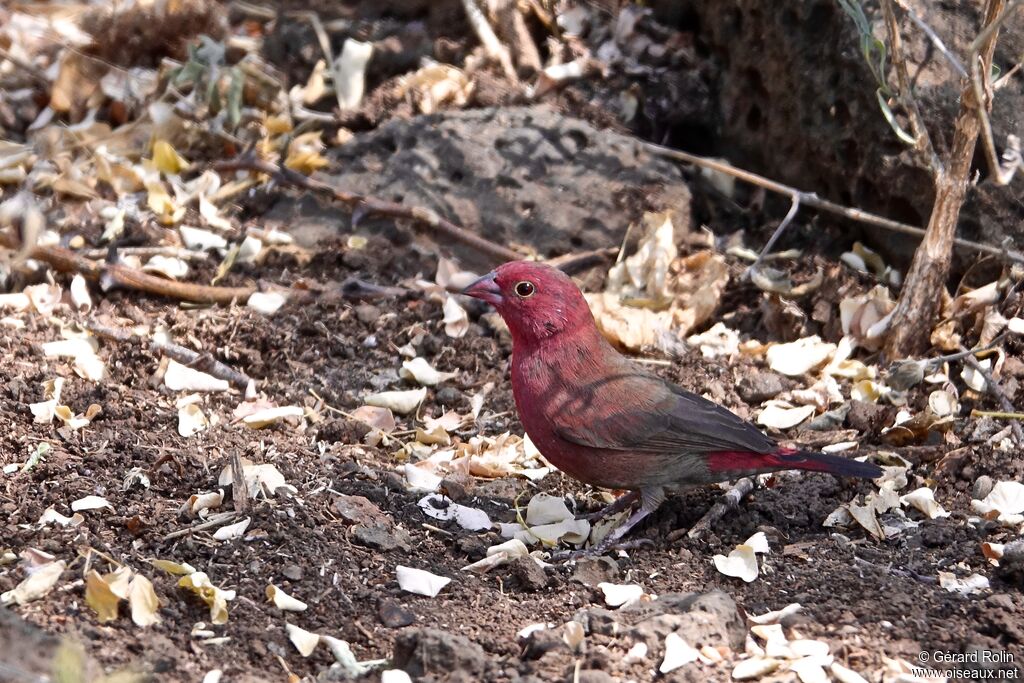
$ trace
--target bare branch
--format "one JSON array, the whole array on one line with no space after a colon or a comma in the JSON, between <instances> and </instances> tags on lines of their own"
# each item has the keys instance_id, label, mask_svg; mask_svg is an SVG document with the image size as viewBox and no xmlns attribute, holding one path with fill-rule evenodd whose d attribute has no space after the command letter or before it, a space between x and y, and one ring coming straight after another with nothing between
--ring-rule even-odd
<instances>
[{"instance_id":1,"label":"bare branch","mask_svg":"<svg viewBox=\"0 0 1024 683\"><path fill-rule=\"evenodd\" d=\"M797 196L802 205L846 218L850 220L887 230L920 238L924 237L927 232L919 227L899 222L856 209L847 207L821 198L815 193L805 192L715 159L703 157L649 143L643 143L645 148L655 154L719 172L771 191L792 198ZM957 247L998 257L1019 263L1024 263L1024 253L1018 251L957 238L952 241Z\"/></svg>"},{"instance_id":2,"label":"bare branch","mask_svg":"<svg viewBox=\"0 0 1024 683\"><path fill-rule=\"evenodd\" d=\"M882 7L889 39L893 65L896 72L899 90L898 99L908 116L912 132L915 139L915 148L933 174L941 172L943 168L941 161L936 153L916 100L913 94L899 26L893 7L893 0L881 0Z\"/></svg>"}]
</instances>

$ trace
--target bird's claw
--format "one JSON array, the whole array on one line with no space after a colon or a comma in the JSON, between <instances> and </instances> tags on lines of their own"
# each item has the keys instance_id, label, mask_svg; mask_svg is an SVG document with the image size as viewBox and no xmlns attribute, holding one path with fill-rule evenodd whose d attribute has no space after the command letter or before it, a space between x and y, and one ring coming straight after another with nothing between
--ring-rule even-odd
<instances>
[{"instance_id":1,"label":"bird's claw","mask_svg":"<svg viewBox=\"0 0 1024 683\"><path fill-rule=\"evenodd\" d=\"M654 547L655 543L652 539L640 538L623 541L606 546L602 544L589 548L569 551L569 550L562 551L555 553L551 556L551 561L557 563L561 563L578 560L587 557L595 557L603 555L610 551L619 550L630 550L642 547Z\"/></svg>"}]
</instances>

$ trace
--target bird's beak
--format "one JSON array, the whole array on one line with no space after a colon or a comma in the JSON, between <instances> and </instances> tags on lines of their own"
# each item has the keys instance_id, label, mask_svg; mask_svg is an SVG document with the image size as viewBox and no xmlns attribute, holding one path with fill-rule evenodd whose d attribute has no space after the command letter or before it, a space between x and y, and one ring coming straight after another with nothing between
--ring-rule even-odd
<instances>
[{"instance_id":1,"label":"bird's beak","mask_svg":"<svg viewBox=\"0 0 1024 683\"><path fill-rule=\"evenodd\" d=\"M495 280L496 274L492 271L475 281L463 290L462 294L485 301L496 306L502 302L501 290Z\"/></svg>"}]
</instances>

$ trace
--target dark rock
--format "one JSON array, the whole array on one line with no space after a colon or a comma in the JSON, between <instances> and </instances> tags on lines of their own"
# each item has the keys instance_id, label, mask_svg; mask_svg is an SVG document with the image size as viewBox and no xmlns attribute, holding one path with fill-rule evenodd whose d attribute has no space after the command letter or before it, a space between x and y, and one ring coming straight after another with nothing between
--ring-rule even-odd
<instances>
[{"instance_id":1,"label":"dark rock","mask_svg":"<svg viewBox=\"0 0 1024 683\"><path fill-rule=\"evenodd\" d=\"M486 655L481 646L464 637L434 628L414 628L401 631L395 639L393 662L394 667L402 669L414 678L441 671L458 672L479 675L485 671Z\"/></svg>"},{"instance_id":2,"label":"dark rock","mask_svg":"<svg viewBox=\"0 0 1024 683\"><path fill-rule=\"evenodd\" d=\"M652 651L659 651L669 633L676 632L693 647L726 645L734 649L741 649L746 633L745 623L731 597L720 590L703 594L669 594L649 603L643 603L619 610L620 618L631 621L632 627L627 633L636 641L643 640Z\"/></svg>"},{"instance_id":3,"label":"dark rock","mask_svg":"<svg viewBox=\"0 0 1024 683\"><path fill-rule=\"evenodd\" d=\"M353 444L360 443L365 436L370 430L370 426L363 422L346 418L327 419L317 427L317 440L332 443L338 443Z\"/></svg>"},{"instance_id":4,"label":"dark rock","mask_svg":"<svg viewBox=\"0 0 1024 683\"><path fill-rule=\"evenodd\" d=\"M776 396L785 389L785 382L782 376L772 372L753 372L742 377L737 385L737 391L742 399L748 404L757 405Z\"/></svg>"},{"instance_id":5,"label":"dark rock","mask_svg":"<svg viewBox=\"0 0 1024 683\"><path fill-rule=\"evenodd\" d=\"M606 556L599 557L584 557L578 561L571 577L571 581L577 582L589 587L597 587L600 582L612 582L619 577L619 566L615 560Z\"/></svg>"},{"instance_id":6,"label":"dark rock","mask_svg":"<svg viewBox=\"0 0 1024 683\"><path fill-rule=\"evenodd\" d=\"M538 591L543 589L548 581L544 571L532 557L518 557L510 563L510 573L519 583L524 590L532 592Z\"/></svg>"},{"instance_id":7,"label":"dark rock","mask_svg":"<svg viewBox=\"0 0 1024 683\"><path fill-rule=\"evenodd\" d=\"M615 683L617 679L604 671L596 669L588 669L579 671L579 676L575 679L580 683Z\"/></svg>"},{"instance_id":8,"label":"dark rock","mask_svg":"<svg viewBox=\"0 0 1024 683\"><path fill-rule=\"evenodd\" d=\"M304 572L301 566L291 564L282 569L282 574L287 578L293 581L299 581L303 578Z\"/></svg>"},{"instance_id":9,"label":"dark rock","mask_svg":"<svg viewBox=\"0 0 1024 683\"><path fill-rule=\"evenodd\" d=\"M383 625L389 628L397 628L407 626L415 622L415 614L404 607L394 599L386 598L380 600L377 606L379 619Z\"/></svg>"},{"instance_id":10,"label":"dark rock","mask_svg":"<svg viewBox=\"0 0 1024 683\"><path fill-rule=\"evenodd\" d=\"M846 416L846 420L849 427L868 435L872 435L880 433L882 429L892 424L896 413L896 408L892 406L880 405L864 401L852 400L850 404L850 409Z\"/></svg>"},{"instance_id":11,"label":"dark rock","mask_svg":"<svg viewBox=\"0 0 1024 683\"><path fill-rule=\"evenodd\" d=\"M531 633L526 639L524 645L523 658L527 660L534 660L539 659L549 652L568 648L562 637L562 633L561 629L540 629Z\"/></svg>"},{"instance_id":12,"label":"dark rock","mask_svg":"<svg viewBox=\"0 0 1024 683\"><path fill-rule=\"evenodd\" d=\"M675 210L680 233L691 224L689 189L677 165L649 153L638 140L567 117L544 106L486 108L444 112L407 119L397 117L341 146L332 149L333 166L342 172L328 182L341 187L359 187L361 192L413 206L425 206L497 243L528 242L542 255L600 248L621 242L627 225L638 221L645 210ZM358 229L367 234L380 231L399 242L403 237L393 220L366 217ZM454 243L447 245L467 267L491 267L479 251ZM431 184L423 183L423 169L430 169ZM342 259L351 268L361 267L349 263L349 250ZM271 217L289 212L270 209Z\"/></svg>"},{"instance_id":13,"label":"dark rock","mask_svg":"<svg viewBox=\"0 0 1024 683\"><path fill-rule=\"evenodd\" d=\"M459 502L464 500L469 497L465 484L458 480L449 477L442 480L440 487L446 497L455 502Z\"/></svg>"},{"instance_id":14,"label":"dark rock","mask_svg":"<svg viewBox=\"0 0 1024 683\"><path fill-rule=\"evenodd\" d=\"M610 636L615 636L620 630L620 625L617 619L616 613L599 607L579 611L573 618L583 624L585 634L594 634Z\"/></svg>"},{"instance_id":15,"label":"dark rock","mask_svg":"<svg viewBox=\"0 0 1024 683\"><path fill-rule=\"evenodd\" d=\"M458 405L463 399L463 394L458 389L448 386L439 388L435 395L435 401L439 404L448 407Z\"/></svg>"},{"instance_id":16,"label":"dark rock","mask_svg":"<svg viewBox=\"0 0 1024 683\"><path fill-rule=\"evenodd\" d=\"M479 536L463 536L456 541L456 545L460 551L466 555L469 559L474 561L485 557L488 546Z\"/></svg>"},{"instance_id":17,"label":"dark rock","mask_svg":"<svg viewBox=\"0 0 1024 683\"><path fill-rule=\"evenodd\" d=\"M994 481L989 475L980 475L975 481L972 487L971 495L973 499L981 500L988 496L994 487Z\"/></svg>"},{"instance_id":18,"label":"dark rock","mask_svg":"<svg viewBox=\"0 0 1024 683\"><path fill-rule=\"evenodd\" d=\"M384 551L399 549L407 552L412 549L412 539L405 530L394 527L389 528L375 525L369 526L360 524L353 527L352 533L353 539L358 544Z\"/></svg>"}]
</instances>

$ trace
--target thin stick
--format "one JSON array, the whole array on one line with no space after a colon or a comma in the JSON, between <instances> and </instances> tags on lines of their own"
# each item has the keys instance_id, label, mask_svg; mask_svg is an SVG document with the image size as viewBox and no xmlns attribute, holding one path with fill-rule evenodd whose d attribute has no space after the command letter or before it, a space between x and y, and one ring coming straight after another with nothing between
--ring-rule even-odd
<instances>
[{"instance_id":1,"label":"thin stick","mask_svg":"<svg viewBox=\"0 0 1024 683\"><path fill-rule=\"evenodd\" d=\"M973 409L971 412L971 417L989 417L1001 419L1020 420L1024 420L1024 413L995 411L989 411Z\"/></svg>"},{"instance_id":2,"label":"thin stick","mask_svg":"<svg viewBox=\"0 0 1024 683\"><path fill-rule=\"evenodd\" d=\"M217 526L239 515L239 513L232 511L221 513L217 513L202 523L171 532L162 537L162 541L166 541L171 540L203 530Z\"/></svg>"},{"instance_id":3,"label":"thin stick","mask_svg":"<svg viewBox=\"0 0 1024 683\"><path fill-rule=\"evenodd\" d=\"M519 82L508 51L500 41L484 15L474 0L462 0L463 5L467 18L489 57L497 60L508 78L514 83Z\"/></svg>"},{"instance_id":4,"label":"thin stick","mask_svg":"<svg viewBox=\"0 0 1024 683\"><path fill-rule=\"evenodd\" d=\"M801 200L798 195L791 196L791 206L785 217L780 223L768 240L749 270L754 270L761 264L765 257L770 251L797 214L800 206Z\"/></svg>"},{"instance_id":5,"label":"thin stick","mask_svg":"<svg viewBox=\"0 0 1024 683\"><path fill-rule=\"evenodd\" d=\"M995 397L1001 408L1006 413L1011 414L1015 413L1015 407L1006 395L989 370L983 367L973 355L966 355L965 362L969 365L985 379L987 392ZM1024 429L1019 421L1015 420L1009 423L1018 445L1024 447ZM967 350L961 344L961 351Z\"/></svg>"},{"instance_id":6,"label":"thin stick","mask_svg":"<svg viewBox=\"0 0 1024 683\"><path fill-rule=\"evenodd\" d=\"M687 534L688 538L692 540L699 539L715 522L724 517L727 512L736 508L743 499L752 492L755 487L754 478L746 477L737 481L708 511L704 516L693 525Z\"/></svg>"},{"instance_id":7,"label":"thin stick","mask_svg":"<svg viewBox=\"0 0 1024 683\"><path fill-rule=\"evenodd\" d=\"M435 211L424 207L411 207L341 190L326 183L251 156L246 156L212 164L215 170L223 172L243 170L269 175L281 182L303 189L328 195L352 208L354 225L362 216L373 215L410 219L429 226L442 235L462 243L500 262L523 259L525 255L476 235L438 215Z\"/></svg>"},{"instance_id":8,"label":"thin stick","mask_svg":"<svg viewBox=\"0 0 1024 683\"><path fill-rule=\"evenodd\" d=\"M258 289L254 286L244 287L216 287L169 280L120 264L110 264L91 260L63 247L35 245L31 248L28 257L48 264L60 272L80 273L88 280L99 282L104 291L117 286L184 301L225 305L240 301L244 302ZM0 231L0 248L19 249L18 239L9 233Z\"/></svg>"},{"instance_id":9,"label":"thin stick","mask_svg":"<svg viewBox=\"0 0 1024 683\"><path fill-rule=\"evenodd\" d=\"M892 0L882 0L881 4L889 38L893 63L897 76L899 90L898 98L907 114L915 140L915 148L923 157L930 172L934 174L944 172L943 164L936 153L916 100L913 94L899 26L893 7Z\"/></svg>"},{"instance_id":10,"label":"thin stick","mask_svg":"<svg viewBox=\"0 0 1024 683\"><path fill-rule=\"evenodd\" d=\"M239 450L235 449L231 459L232 477L232 497L235 511L240 514L246 514L250 507L249 491L245 481L244 470L241 460L241 455Z\"/></svg>"},{"instance_id":11,"label":"thin stick","mask_svg":"<svg viewBox=\"0 0 1024 683\"><path fill-rule=\"evenodd\" d=\"M925 230L921 228L841 205L821 198L815 193L805 192L759 175L733 166L727 163L650 143L641 143L652 153L703 168L714 170L776 193L791 197L798 196L803 205L846 218L853 221L920 238L924 236ZM953 242L958 247L996 256L1020 263L1024 263L1024 253L1014 250L979 243L957 238Z\"/></svg>"},{"instance_id":12,"label":"thin stick","mask_svg":"<svg viewBox=\"0 0 1024 683\"><path fill-rule=\"evenodd\" d=\"M110 327L86 321L85 326L92 334L111 341L147 344L150 351L163 354L183 364L205 372L219 379L223 379L244 390L253 380L247 375L230 367L210 356L176 344L144 338L127 329Z\"/></svg>"}]
</instances>

